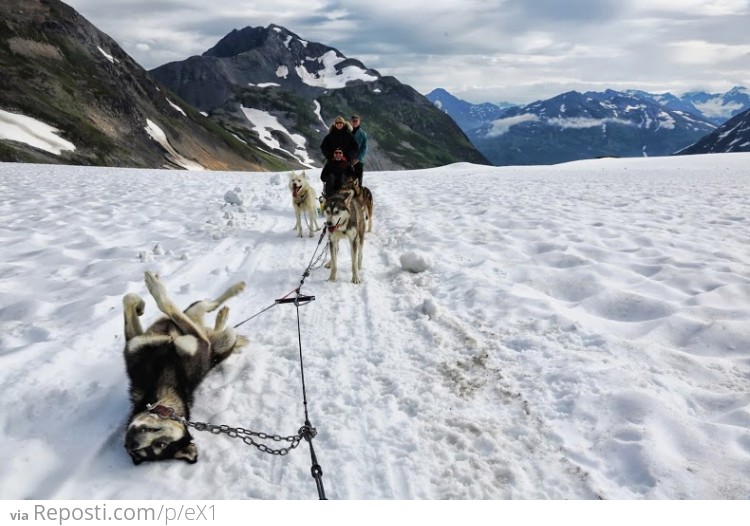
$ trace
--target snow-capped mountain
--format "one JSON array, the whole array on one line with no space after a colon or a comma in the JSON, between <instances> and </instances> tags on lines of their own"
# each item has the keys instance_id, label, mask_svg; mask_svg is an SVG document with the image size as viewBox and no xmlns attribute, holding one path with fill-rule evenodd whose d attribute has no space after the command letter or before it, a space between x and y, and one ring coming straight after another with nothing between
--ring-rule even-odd
<instances>
[{"instance_id":1,"label":"snow-capped mountain","mask_svg":"<svg viewBox=\"0 0 750 526\"><path fill-rule=\"evenodd\" d=\"M545 101L538 101L526 106L507 109L501 118L471 132L470 136L479 149L496 165L521 164L551 164L574 160L606 156L623 157L668 155L694 142L716 128L714 124L693 114L667 109L654 102L612 90L602 92L569 92Z\"/></svg>"},{"instance_id":2,"label":"snow-capped mountain","mask_svg":"<svg viewBox=\"0 0 750 526\"><path fill-rule=\"evenodd\" d=\"M716 130L678 153L683 154L717 153L750 152L750 109L738 115L737 115L725 123Z\"/></svg>"},{"instance_id":3,"label":"snow-capped mountain","mask_svg":"<svg viewBox=\"0 0 750 526\"><path fill-rule=\"evenodd\" d=\"M750 90L743 87L735 87L725 93L690 92L677 97L671 93L653 94L636 90L629 90L625 92L641 98L651 99L669 109L685 111L699 115L716 124L721 125L731 118L745 111L750 109Z\"/></svg>"},{"instance_id":4,"label":"snow-capped mountain","mask_svg":"<svg viewBox=\"0 0 750 526\"><path fill-rule=\"evenodd\" d=\"M669 155L695 142L717 127L709 120L682 110L670 110L651 98L630 93L608 90L604 92L581 93L573 91L545 100L501 110L496 118L467 126L464 130L480 151L495 165L509 165L550 164L574 160L607 156L625 157L640 156ZM462 115L480 115L464 107Z\"/></svg>"},{"instance_id":5,"label":"snow-capped mountain","mask_svg":"<svg viewBox=\"0 0 750 526\"><path fill-rule=\"evenodd\" d=\"M516 105L509 103L492 103L488 102L479 104L474 104L463 100L456 97L444 89L438 88L427 94L426 98L432 102L437 108L451 116L456 123L465 131L472 130L481 126L498 118L509 108Z\"/></svg>"},{"instance_id":6,"label":"snow-capped mountain","mask_svg":"<svg viewBox=\"0 0 750 526\"><path fill-rule=\"evenodd\" d=\"M248 27L230 32L213 47L201 55L157 67L150 72L162 82L171 87L176 88L181 97L202 111L211 111L233 97L235 87L254 87L263 88L280 87L290 91L315 94L321 89L339 89L356 82L371 83L382 78L378 72L367 68L359 61L346 58L333 48L304 40L290 31L273 24L267 27Z\"/></svg>"},{"instance_id":7,"label":"snow-capped mountain","mask_svg":"<svg viewBox=\"0 0 750 526\"><path fill-rule=\"evenodd\" d=\"M322 162L319 146L336 114L348 117L354 113L363 115L363 125L368 133L368 169L379 170L406 168L423 168L463 161L486 164L486 160L472 144L456 123L412 88L391 77L383 77L376 71L328 46L308 41L280 26L270 25L264 28L252 27L232 31L202 55L161 66L150 71L156 78L190 104L209 114L210 118L239 137L268 136L268 149L281 156L292 155L309 166L320 166Z\"/></svg>"}]
</instances>

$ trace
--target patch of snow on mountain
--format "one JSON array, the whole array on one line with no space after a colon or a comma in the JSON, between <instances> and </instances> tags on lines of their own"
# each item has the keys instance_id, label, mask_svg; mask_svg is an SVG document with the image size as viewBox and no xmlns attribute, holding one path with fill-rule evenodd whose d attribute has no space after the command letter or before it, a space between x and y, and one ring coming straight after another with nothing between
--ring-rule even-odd
<instances>
[{"instance_id":1,"label":"patch of snow on mountain","mask_svg":"<svg viewBox=\"0 0 750 526\"><path fill-rule=\"evenodd\" d=\"M288 67L284 65L280 65L277 69L275 73L277 77L286 79L289 73L289 71Z\"/></svg>"},{"instance_id":2,"label":"patch of snow on mountain","mask_svg":"<svg viewBox=\"0 0 750 526\"><path fill-rule=\"evenodd\" d=\"M181 113L185 116L187 116L184 110L180 107L167 98L168 99L166 99L170 106L171 106L177 111Z\"/></svg>"},{"instance_id":3,"label":"patch of snow on mountain","mask_svg":"<svg viewBox=\"0 0 750 526\"><path fill-rule=\"evenodd\" d=\"M102 48L98 46L97 47L98 49L101 53L106 58L112 63L114 64L116 61L112 55L108 53Z\"/></svg>"},{"instance_id":4,"label":"patch of snow on mountain","mask_svg":"<svg viewBox=\"0 0 750 526\"><path fill-rule=\"evenodd\" d=\"M273 137L272 132L276 131L286 135L293 141L296 146L293 155L299 159L305 165L311 166L315 163L309 156L305 146L306 140L302 135L290 133L278 120L276 117L267 112L260 110L243 107L241 108L246 117L254 125L253 129L258 135L261 140L272 149L283 150L279 142Z\"/></svg>"},{"instance_id":5,"label":"patch of snow on mountain","mask_svg":"<svg viewBox=\"0 0 750 526\"><path fill-rule=\"evenodd\" d=\"M162 146L162 147L171 157L174 163L188 170L197 171L201 171L205 170L205 167L194 161L185 157L176 151L169 141L164 131L155 123L149 119L147 119L147 126L144 128L150 137Z\"/></svg>"},{"instance_id":6,"label":"patch of snow on mountain","mask_svg":"<svg viewBox=\"0 0 750 526\"><path fill-rule=\"evenodd\" d=\"M719 137L722 140L728 136L734 134L736 130L741 126L739 125L738 125L720 134Z\"/></svg>"},{"instance_id":7,"label":"patch of snow on mountain","mask_svg":"<svg viewBox=\"0 0 750 526\"><path fill-rule=\"evenodd\" d=\"M316 73L311 73L303 66L297 66L295 69L301 80L306 84L316 87L321 87L331 89L344 88L349 81L360 80L367 82L377 81L377 77L368 74L361 68L354 66L349 66L337 71L335 66L346 60L337 55L335 51L331 50L315 60L323 65L323 69Z\"/></svg>"},{"instance_id":8,"label":"patch of snow on mountain","mask_svg":"<svg viewBox=\"0 0 750 526\"><path fill-rule=\"evenodd\" d=\"M667 129L675 129L676 125L675 119L668 113L663 111L658 114L659 124L660 128Z\"/></svg>"},{"instance_id":9,"label":"patch of snow on mountain","mask_svg":"<svg viewBox=\"0 0 750 526\"><path fill-rule=\"evenodd\" d=\"M15 113L7 112L0 108L0 139L11 140L24 143L56 155L60 155L63 150L69 150L74 151L76 148L74 144L58 136L59 130L42 122L30 117Z\"/></svg>"},{"instance_id":10,"label":"patch of snow on mountain","mask_svg":"<svg viewBox=\"0 0 750 526\"><path fill-rule=\"evenodd\" d=\"M319 119L323 127L323 129L327 129L328 125L323 118L321 112L321 105L319 101L315 100L314 103L315 109L314 111L316 115Z\"/></svg>"}]
</instances>

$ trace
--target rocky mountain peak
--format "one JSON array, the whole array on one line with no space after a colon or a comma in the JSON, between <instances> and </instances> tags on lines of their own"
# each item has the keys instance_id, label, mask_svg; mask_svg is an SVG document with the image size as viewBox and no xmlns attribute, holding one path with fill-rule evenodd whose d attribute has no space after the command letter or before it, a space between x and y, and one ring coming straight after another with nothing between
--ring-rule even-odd
<instances>
[{"instance_id":1,"label":"rocky mountain peak","mask_svg":"<svg viewBox=\"0 0 750 526\"><path fill-rule=\"evenodd\" d=\"M461 161L488 163L453 121L412 88L391 77L383 77L377 71L325 44L308 41L281 26L270 25L265 28L249 27L231 32L203 55L158 67L151 71L156 78L192 105L207 113L225 129L230 129L237 137L266 136L269 150L291 152L301 161L314 166L323 165L319 146L335 115L362 114L369 139L368 167L375 169L421 168Z\"/></svg>"}]
</instances>

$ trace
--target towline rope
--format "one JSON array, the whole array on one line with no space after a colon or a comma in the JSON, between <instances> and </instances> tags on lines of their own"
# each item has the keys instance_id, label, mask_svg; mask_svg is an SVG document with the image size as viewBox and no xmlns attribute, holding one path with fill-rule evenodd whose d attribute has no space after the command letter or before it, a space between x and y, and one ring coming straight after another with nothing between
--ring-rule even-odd
<instances>
[{"instance_id":1,"label":"towline rope","mask_svg":"<svg viewBox=\"0 0 750 526\"><path fill-rule=\"evenodd\" d=\"M172 409L161 405L153 406L148 406L149 411L163 418L168 418L176 420L199 431L208 431L214 434L226 434L233 438L238 438L247 444L255 447L263 452L275 455L285 455L298 446L302 439L308 442L310 451L312 465L311 474L315 481L320 500L327 500L322 479L323 471L317 460L312 441L317 434L317 430L310 423L304 368L299 307L315 300L315 296L303 295L301 290L314 265L320 261L325 255L325 250L319 255L317 254L321 244L328 230L323 228L315 250L308 265L303 273L299 286L259 312L234 326L236 328L251 320L275 306L280 304L293 303L296 308L300 368L305 422L296 435L284 437L251 431L245 429L199 422L191 422L176 415ZM262 443L257 442L253 437L263 440L269 440L288 443L288 447L271 448Z\"/></svg>"}]
</instances>

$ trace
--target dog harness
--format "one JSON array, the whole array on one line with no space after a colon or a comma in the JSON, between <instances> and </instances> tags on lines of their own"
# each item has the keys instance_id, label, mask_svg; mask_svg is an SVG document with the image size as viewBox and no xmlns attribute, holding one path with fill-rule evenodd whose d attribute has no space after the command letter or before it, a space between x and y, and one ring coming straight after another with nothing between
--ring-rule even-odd
<instances>
[{"instance_id":1,"label":"dog harness","mask_svg":"<svg viewBox=\"0 0 750 526\"><path fill-rule=\"evenodd\" d=\"M307 194L306 192L300 193L300 189L295 187L293 190L294 203L298 205L304 202Z\"/></svg>"}]
</instances>

